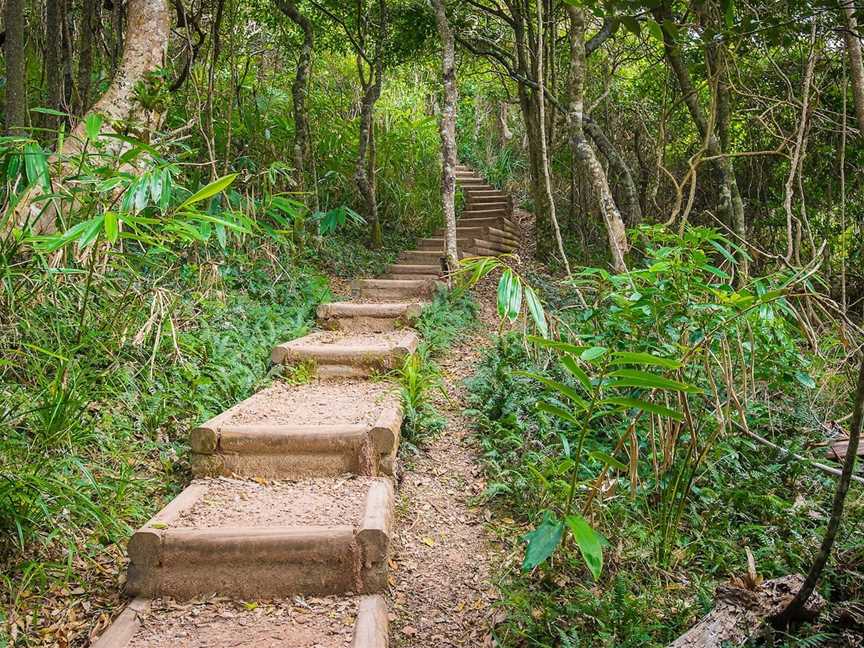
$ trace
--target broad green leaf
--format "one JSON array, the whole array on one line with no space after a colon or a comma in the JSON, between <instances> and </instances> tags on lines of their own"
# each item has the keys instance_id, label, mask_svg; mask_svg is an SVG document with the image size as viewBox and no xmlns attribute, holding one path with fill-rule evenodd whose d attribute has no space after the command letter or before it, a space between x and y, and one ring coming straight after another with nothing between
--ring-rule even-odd
<instances>
[{"instance_id":1,"label":"broad green leaf","mask_svg":"<svg viewBox=\"0 0 864 648\"><path fill-rule=\"evenodd\" d=\"M566 523L573 535L587 566L595 580L598 580L602 572L603 560L602 544L600 537L581 515L575 514L571 514L566 519Z\"/></svg>"},{"instance_id":2,"label":"broad green leaf","mask_svg":"<svg viewBox=\"0 0 864 648\"><path fill-rule=\"evenodd\" d=\"M642 352L614 352L611 359L609 360L610 364L630 364L659 366L672 369L678 368L682 366L680 362L676 360L665 358Z\"/></svg>"},{"instance_id":3,"label":"broad green leaf","mask_svg":"<svg viewBox=\"0 0 864 648\"><path fill-rule=\"evenodd\" d=\"M629 467L605 452L599 451L593 451L589 453L589 457L590 457L608 466L614 467L616 469L623 472L628 472Z\"/></svg>"},{"instance_id":4,"label":"broad green leaf","mask_svg":"<svg viewBox=\"0 0 864 648\"><path fill-rule=\"evenodd\" d=\"M547 339L535 336L526 336L526 339L530 342L540 347L552 349L576 355L580 355L587 347L560 341Z\"/></svg>"},{"instance_id":5,"label":"broad green leaf","mask_svg":"<svg viewBox=\"0 0 864 648\"><path fill-rule=\"evenodd\" d=\"M497 308L498 314L501 319L505 318L511 321L515 321L518 316L521 304L522 294L522 288L520 279L513 273L511 269L507 268L503 272L499 282L497 293Z\"/></svg>"},{"instance_id":6,"label":"broad green leaf","mask_svg":"<svg viewBox=\"0 0 864 648\"><path fill-rule=\"evenodd\" d=\"M103 228L104 216L96 216L84 222L84 226L82 233L77 242L82 249L90 245L97 237L99 233Z\"/></svg>"},{"instance_id":7,"label":"broad green leaf","mask_svg":"<svg viewBox=\"0 0 864 648\"><path fill-rule=\"evenodd\" d=\"M548 337L549 332L544 310L541 302L531 286L526 285L524 288L525 301L529 312L534 322L537 329L544 338Z\"/></svg>"},{"instance_id":8,"label":"broad green leaf","mask_svg":"<svg viewBox=\"0 0 864 648\"><path fill-rule=\"evenodd\" d=\"M87 138L92 141L98 139L103 121L102 117L98 113L90 112L85 119L84 125L85 127L85 133Z\"/></svg>"},{"instance_id":9,"label":"broad green leaf","mask_svg":"<svg viewBox=\"0 0 864 648\"><path fill-rule=\"evenodd\" d=\"M207 199L221 192L233 183L238 174L229 174L210 183L196 192L184 201L179 207L180 210Z\"/></svg>"},{"instance_id":10,"label":"broad green leaf","mask_svg":"<svg viewBox=\"0 0 864 648\"><path fill-rule=\"evenodd\" d=\"M524 535L523 540L527 542L526 551L522 566L524 571L529 571L542 563L553 554L560 543L563 535L564 526L563 522L557 520L552 513L547 511L541 524L534 530Z\"/></svg>"},{"instance_id":11,"label":"broad green leaf","mask_svg":"<svg viewBox=\"0 0 864 648\"><path fill-rule=\"evenodd\" d=\"M607 350L605 347L599 346L593 346L583 351L581 355L581 359L586 362L590 362L601 357L606 354Z\"/></svg>"},{"instance_id":12,"label":"broad green leaf","mask_svg":"<svg viewBox=\"0 0 864 648\"><path fill-rule=\"evenodd\" d=\"M220 223L215 225L215 230L218 242L223 250L226 249L227 241L227 235L225 226Z\"/></svg>"},{"instance_id":13,"label":"broad green leaf","mask_svg":"<svg viewBox=\"0 0 864 648\"><path fill-rule=\"evenodd\" d=\"M582 424L575 416L563 408L543 401L539 401L535 404L537 409L553 415L574 425L579 426Z\"/></svg>"},{"instance_id":14,"label":"broad green leaf","mask_svg":"<svg viewBox=\"0 0 864 648\"><path fill-rule=\"evenodd\" d=\"M798 382L809 389L815 389L817 385L815 381L808 373L802 371L798 371L795 373L795 377Z\"/></svg>"},{"instance_id":15,"label":"broad green leaf","mask_svg":"<svg viewBox=\"0 0 864 648\"><path fill-rule=\"evenodd\" d=\"M519 376L533 379L548 387L572 402L587 410L589 405L582 396L573 388L567 385L551 379L533 373L522 371L514 371L513 374Z\"/></svg>"},{"instance_id":16,"label":"broad green leaf","mask_svg":"<svg viewBox=\"0 0 864 648\"><path fill-rule=\"evenodd\" d=\"M28 182L31 184L40 184L46 190L51 190L47 160L44 152L38 144L34 142L29 142L24 146L25 168Z\"/></svg>"},{"instance_id":17,"label":"broad green leaf","mask_svg":"<svg viewBox=\"0 0 864 648\"><path fill-rule=\"evenodd\" d=\"M610 383L610 386L626 386L661 389L694 393L701 393L701 390L696 387L660 376L646 372L630 369L619 369L609 374L610 377L620 379Z\"/></svg>"},{"instance_id":18,"label":"broad green leaf","mask_svg":"<svg viewBox=\"0 0 864 648\"><path fill-rule=\"evenodd\" d=\"M609 397L602 400L600 404L608 404L620 406L628 408L636 408L662 416L676 420L683 420L683 414L676 410L654 403L635 398L617 397Z\"/></svg>"},{"instance_id":19,"label":"broad green leaf","mask_svg":"<svg viewBox=\"0 0 864 648\"><path fill-rule=\"evenodd\" d=\"M662 30L660 26L655 20L649 20L646 22L646 26L651 36L659 42L662 43L663 41L663 37Z\"/></svg>"},{"instance_id":20,"label":"broad green leaf","mask_svg":"<svg viewBox=\"0 0 864 648\"><path fill-rule=\"evenodd\" d=\"M565 355L561 360L561 364L581 383L588 393L593 393L593 388L590 379L585 371L581 368L573 357L569 355Z\"/></svg>"},{"instance_id":21,"label":"broad green leaf","mask_svg":"<svg viewBox=\"0 0 864 648\"><path fill-rule=\"evenodd\" d=\"M118 239L119 229L118 218L116 212L110 211L106 211L104 214L104 227L106 239L113 244Z\"/></svg>"}]
</instances>

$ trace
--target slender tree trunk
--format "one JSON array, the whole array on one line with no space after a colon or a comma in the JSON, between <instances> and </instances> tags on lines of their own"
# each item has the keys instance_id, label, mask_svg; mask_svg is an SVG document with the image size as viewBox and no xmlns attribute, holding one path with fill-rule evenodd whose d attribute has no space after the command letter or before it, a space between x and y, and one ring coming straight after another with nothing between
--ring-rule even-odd
<instances>
[{"instance_id":1,"label":"slender tree trunk","mask_svg":"<svg viewBox=\"0 0 864 648\"><path fill-rule=\"evenodd\" d=\"M61 50L63 40L62 7L63 0L46 0L46 26L45 57L44 61L47 97L47 107L56 110L63 110L63 68ZM60 121L58 116L45 114L44 119L45 126L49 128L56 128Z\"/></svg>"},{"instance_id":2,"label":"slender tree trunk","mask_svg":"<svg viewBox=\"0 0 864 648\"><path fill-rule=\"evenodd\" d=\"M10 134L15 134L18 129L26 127L28 123L27 112L28 107L26 89L26 56L25 43L26 33L25 0L6 0L4 11L5 34L4 51L6 72L5 101L4 109L5 115L5 131Z\"/></svg>"},{"instance_id":3,"label":"slender tree trunk","mask_svg":"<svg viewBox=\"0 0 864 648\"><path fill-rule=\"evenodd\" d=\"M110 86L89 112L102 115L102 134L115 133L114 124L136 124L141 129L133 135L146 140L150 131L161 126L162 113L152 111L140 104L137 98L137 87L149 73L163 66L170 28L170 16L164 0L129 0L127 16L126 44L120 66ZM6 227L30 228L32 234L48 234L57 230L56 218L58 214L55 200L33 202L45 193L41 185L34 185L22 197ZM51 163L54 169L51 179L54 193L62 193L63 183L67 176L77 172L77 165L69 160L83 151L86 140L85 123L83 118L65 140L63 148L52 156ZM130 146L119 140L112 140L107 151L118 154Z\"/></svg>"},{"instance_id":4,"label":"slender tree trunk","mask_svg":"<svg viewBox=\"0 0 864 648\"><path fill-rule=\"evenodd\" d=\"M583 121L584 130L607 160L610 166L614 170L622 184L622 189L626 202L626 212L627 224L634 228L642 221L642 211L640 201L640 195L629 166L610 140L606 136L597 122L592 119L585 117Z\"/></svg>"},{"instance_id":5,"label":"slender tree trunk","mask_svg":"<svg viewBox=\"0 0 864 648\"><path fill-rule=\"evenodd\" d=\"M370 225L372 245L377 248L382 244L382 234L378 216L376 193L376 189L369 172L370 167L374 167L373 151L374 147L372 143L373 131L374 106L380 95L381 85L381 77L372 72L374 79L366 80L362 70L363 62L358 60L359 71L363 90L363 95L361 100L359 134L358 153L355 168L354 179L365 205L366 217Z\"/></svg>"},{"instance_id":6,"label":"slender tree trunk","mask_svg":"<svg viewBox=\"0 0 864 648\"><path fill-rule=\"evenodd\" d=\"M297 9L296 3L289 0L277 0L276 3L280 10L292 20L303 31L303 44L299 53L297 68L292 86L292 96L295 132L294 132L293 155L297 186L302 191L306 187L305 174L313 169L307 110L307 98L312 59L314 40L314 34L311 21Z\"/></svg>"},{"instance_id":7,"label":"slender tree trunk","mask_svg":"<svg viewBox=\"0 0 864 648\"><path fill-rule=\"evenodd\" d=\"M569 37L571 50L569 87L570 97L568 109L568 116L570 123L570 141L574 156L580 160L586 168L590 180L599 199L600 210L606 226L613 266L616 272L626 272L625 255L629 248L625 227L620 213L612 195L605 172L584 134L584 83L586 71L585 45L584 32L585 27L583 10L567 3L566 8L570 17L571 25Z\"/></svg>"},{"instance_id":8,"label":"slender tree trunk","mask_svg":"<svg viewBox=\"0 0 864 648\"><path fill-rule=\"evenodd\" d=\"M544 71L544 31L543 8L544 0L538 0L537 4L538 32L538 38L536 59L537 63L537 76L539 88L537 92L538 102L538 120L540 132L540 158L543 186L549 210L549 217L559 251L568 277L572 275L563 242L557 218L549 168L548 154L546 143L546 130L544 88L545 84Z\"/></svg>"},{"instance_id":9,"label":"slender tree trunk","mask_svg":"<svg viewBox=\"0 0 864 648\"><path fill-rule=\"evenodd\" d=\"M82 0L82 18L79 29L77 83L75 113L79 116L84 114L90 105L90 94L93 58L93 43L96 36L96 20L98 7L97 0Z\"/></svg>"},{"instance_id":10,"label":"slender tree trunk","mask_svg":"<svg viewBox=\"0 0 864 648\"><path fill-rule=\"evenodd\" d=\"M864 420L864 356L862 356L854 401L848 446L841 475L834 495L830 518L819 550L803 584L792 601L780 616L780 621L785 622L800 619L806 604L813 592L829 559L834 542L842 520L845 503L854 469Z\"/></svg>"},{"instance_id":11,"label":"slender tree trunk","mask_svg":"<svg viewBox=\"0 0 864 648\"><path fill-rule=\"evenodd\" d=\"M661 26L663 37L665 55L677 79L683 100L700 135L706 143L709 155L715 158L721 181L720 211L733 229L738 239L736 243L742 251L737 260L737 275L739 285L745 281L749 274L748 260L742 244L746 239L746 225L743 204L737 184L731 159L725 156L715 130L708 122L699 103L698 94L672 35L664 25L665 21L671 18L668 4L664 4L653 11L656 20ZM717 74L722 74L723 70L717 70Z\"/></svg>"},{"instance_id":12,"label":"slender tree trunk","mask_svg":"<svg viewBox=\"0 0 864 648\"><path fill-rule=\"evenodd\" d=\"M62 0L61 5L61 30L62 34L61 45L61 59L63 66L62 101L63 111L69 113L73 111L74 76L73 59L71 0ZM67 117L67 121L73 121Z\"/></svg>"},{"instance_id":13,"label":"slender tree trunk","mask_svg":"<svg viewBox=\"0 0 864 648\"><path fill-rule=\"evenodd\" d=\"M862 50L859 38L859 30L855 13L855 5L853 0L839 0L846 18L846 27L844 34L851 75L855 107L859 128L864 128L864 61L862 61Z\"/></svg>"},{"instance_id":14,"label":"slender tree trunk","mask_svg":"<svg viewBox=\"0 0 864 648\"><path fill-rule=\"evenodd\" d=\"M444 0L431 0L435 11L437 29L442 43L442 73L444 92L444 101L440 119L440 133L442 145L442 196L445 221L445 252L449 281L452 274L458 267L459 260L457 246L455 203L455 169L457 161L455 130L457 99L454 38L450 28Z\"/></svg>"}]
</instances>

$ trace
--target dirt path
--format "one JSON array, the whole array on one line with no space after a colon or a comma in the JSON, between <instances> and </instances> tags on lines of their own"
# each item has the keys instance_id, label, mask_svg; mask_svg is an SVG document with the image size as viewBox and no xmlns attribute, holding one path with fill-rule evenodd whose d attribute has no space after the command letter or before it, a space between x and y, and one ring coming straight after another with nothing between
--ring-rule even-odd
<instances>
[{"instance_id":1,"label":"dirt path","mask_svg":"<svg viewBox=\"0 0 864 648\"><path fill-rule=\"evenodd\" d=\"M407 458L397 500L397 520L391 561L391 647L492 646L490 629L493 622L496 591L491 581L493 556L497 552L484 528L483 508L473 505L486 486L470 437L470 421L461 413L466 406L463 380L472 374L484 348L491 343L481 328L468 334L438 361L451 401L439 396L435 404L448 421L444 432L424 446L418 455ZM484 290L476 296L481 300L483 322L494 321L494 307Z\"/></svg>"}]
</instances>

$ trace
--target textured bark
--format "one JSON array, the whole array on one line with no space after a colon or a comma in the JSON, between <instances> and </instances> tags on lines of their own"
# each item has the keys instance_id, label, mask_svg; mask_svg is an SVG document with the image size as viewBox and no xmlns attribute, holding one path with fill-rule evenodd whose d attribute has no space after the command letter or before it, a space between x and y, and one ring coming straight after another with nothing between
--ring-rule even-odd
<instances>
[{"instance_id":1,"label":"textured bark","mask_svg":"<svg viewBox=\"0 0 864 648\"><path fill-rule=\"evenodd\" d=\"M76 115L82 115L90 107L90 101L93 55L93 45L96 35L96 25L98 6L98 0L82 0L82 14L78 37L78 60L75 111Z\"/></svg>"},{"instance_id":2,"label":"textured bark","mask_svg":"<svg viewBox=\"0 0 864 648\"><path fill-rule=\"evenodd\" d=\"M717 588L715 608L691 629L670 644L668 648L721 648L742 646L761 633L774 618L784 610L802 586L803 578L798 574L769 580L751 589L726 584ZM806 611L808 617L815 617L826 602L820 597L812 600Z\"/></svg>"},{"instance_id":3,"label":"textured bark","mask_svg":"<svg viewBox=\"0 0 864 648\"><path fill-rule=\"evenodd\" d=\"M292 98L295 127L293 149L293 156L295 168L295 175L298 188L302 191L305 186L305 173L313 168L312 160L310 134L306 104L311 66L314 41L314 34L311 21L297 9L296 3L288 0L276 0L277 7L297 25L303 31L303 44L299 53L297 68L292 86Z\"/></svg>"},{"instance_id":4,"label":"textured bark","mask_svg":"<svg viewBox=\"0 0 864 648\"><path fill-rule=\"evenodd\" d=\"M683 100L700 135L706 143L709 155L717 159L715 163L721 179L721 193L719 210L733 229L738 239L736 242L739 246L746 241L746 225L742 201L735 176L731 158L725 156L720 142L726 135L718 137L716 130L711 127L699 103L698 94L677 45L669 31L664 25L665 21L670 19L670 12L667 3L652 11L662 30L665 56L676 77ZM743 283L749 274L748 259L742 251L737 260L738 280L739 284ZM715 73L723 77L724 69L716 69ZM720 118L718 124L728 123L728 118Z\"/></svg>"},{"instance_id":5,"label":"textured bark","mask_svg":"<svg viewBox=\"0 0 864 648\"><path fill-rule=\"evenodd\" d=\"M448 276L458 268L458 254L456 238L455 189L455 170L457 159L455 129L457 101L457 91L455 67L455 53L454 40L447 16L444 0L431 0L435 12L437 28L442 45L442 71L444 94L444 101L439 124L442 147L442 197L445 222L445 253L447 264Z\"/></svg>"},{"instance_id":6,"label":"textured bark","mask_svg":"<svg viewBox=\"0 0 864 648\"><path fill-rule=\"evenodd\" d=\"M4 49L6 73L5 100L5 128L7 133L14 134L18 129L27 125L26 65L25 38L26 34L25 0L6 0L4 11L5 34Z\"/></svg>"},{"instance_id":7,"label":"textured bark","mask_svg":"<svg viewBox=\"0 0 864 648\"><path fill-rule=\"evenodd\" d=\"M164 0L130 0L128 4L126 45L119 68L110 86L89 112L101 115L103 119L102 133L117 133L116 128L134 125L136 136L146 139L148 132L161 125L162 114L149 110L136 100L136 85L146 80L148 74L162 66L168 42L170 19ZM33 202L45 192L40 185L33 185L21 199L12 218L7 225L30 229L33 234L46 234L56 230L56 201ZM77 166L68 159L82 153L86 138L83 119L65 140L63 148L52 156L52 188L55 193L62 193L64 179L77 171ZM116 155L130 146L119 140L111 140L110 147Z\"/></svg>"},{"instance_id":8,"label":"textured bark","mask_svg":"<svg viewBox=\"0 0 864 648\"><path fill-rule=\"evenodd\" d=\"M555 237L556 241L567 275L571 277L571 272L557 219L550 175L547 149L546 144L546 131L544 91L544 38L543 1L539 0L537 4L538 30L538 40L536 58L538 86L537 96L538 102L538 113L540 153L540 158L543 186L549 210L549 218Z\"/></svg>"},{"instance_id":9,"label":"textured bark","mask_svg":"<svg viewBox=\"0 0 864 648\"><path fill-rule=\"evenodd\" d=\"M623 192L626 202L626 208L625 212L628 226L635 227L642 221L642 211L640 201L640 195L629 166L613 144L607 137L596 121L585 117L584 122L584 130L607 160L621 182Z\"/></svg>"},{"instance_id":10,"label":"textured bark","mask_svg":"<svg viewBox=\"0 0 864 648\"><path fill-rule=\"evenodd\" d=\"M846 20L846 27L844 34L851 76L856 114L860 129L864 127L864 62L862 62L862 49L858 34L859 29L855 12L855 5L853 0L840 0Z\"/></svg>"},{"instance_id":11,"label":"textured bark","mask_svg":"<svg viewBox=\"0 0 864 648\"><path fill-rule=\"evenodd\" d=\"M378 214L375 173L376 161L374 138L374 111L375 105L380 96L383 78L384 58L383 49L387 31L386 6L384 0L379 0L379 22L374 57L368 77L364 71L364 58L358 51L357 58L357 68L363 94L361 99L358 153L354 175L355 183L364 201L366 209L366 217L370 225L372 246L379 248L382 242L382 234Z\"/></svg>"},{"instance_id":12,"label":"textured bark","mask_svg":"<svg viewBox=\"0 0 864 648\"><path fill-rule=\"evenodd\" d=\"M584 85L586 69L584 32L585 27L583 10L569 4L565 6L570 17L571 25L569 36L571 53L570 62L569 91L570 97L568 111L571 145L575 157L581 161L587 172L592 185L598 197L600 209L606 226L613 266L616 272L626 272L625 255L629 248L625 227L619 211L610 190L605 172L585 136L584 129Z\"/></svg>"},{"instance_id":13,"label":"textured bark","mask_svg":"<svg viewBox=\"0 0 864 648\"><path fill-rule=\"evenodd\" d=\"M62 9L62 0L46 0L46 33L44 62L47 97L46 107L56 110L63 110L63 68L61 50L63 40ZM57 116L44 114L44 125L49 128L56 128L60 121Z\"/></svg>"}]
</instances>

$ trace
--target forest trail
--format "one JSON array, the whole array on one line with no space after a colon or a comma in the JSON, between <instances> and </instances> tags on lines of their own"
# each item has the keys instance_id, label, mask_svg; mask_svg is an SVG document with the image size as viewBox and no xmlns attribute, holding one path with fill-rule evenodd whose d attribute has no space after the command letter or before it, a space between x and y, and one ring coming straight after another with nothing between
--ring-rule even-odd
<instances>
[{"instance_id":1,"label":"forest trail","mask_svg":"<svg viewBox=\"0 0 864 648\"><path fill-rule=\"evenodd\" d=\"M132 536L129 545L128 592L136 597L95 644L96 648L262 646L385 648L390 644L390 620L395 620L393 646L473 646L489 644L490 608L496 594L489 580L489 547L483 531L483 521L470 499L483 491L482 476L467 441L461 385L486 341L477 336L463 341L442 360L450 394L438 403L449 425L412 460L399 486L394 485L403 408L391 384L375 378L396 368L418 347L418 334L410 328L424 301L431 298L442 275L443 231L401 256L381 279L361 279L352 283L353 300L322 305L317 313L321 330L273 348L272 361L284 365L289 381L274 384L191 431L195 481ZM501 254L515 250L520 239L510 197L491 187L469 169L460 166L456 174L467 200L457 227L460 256ZM494 320L490 304L484 304L484 320Z\"/></svg>"}]
</instances>

